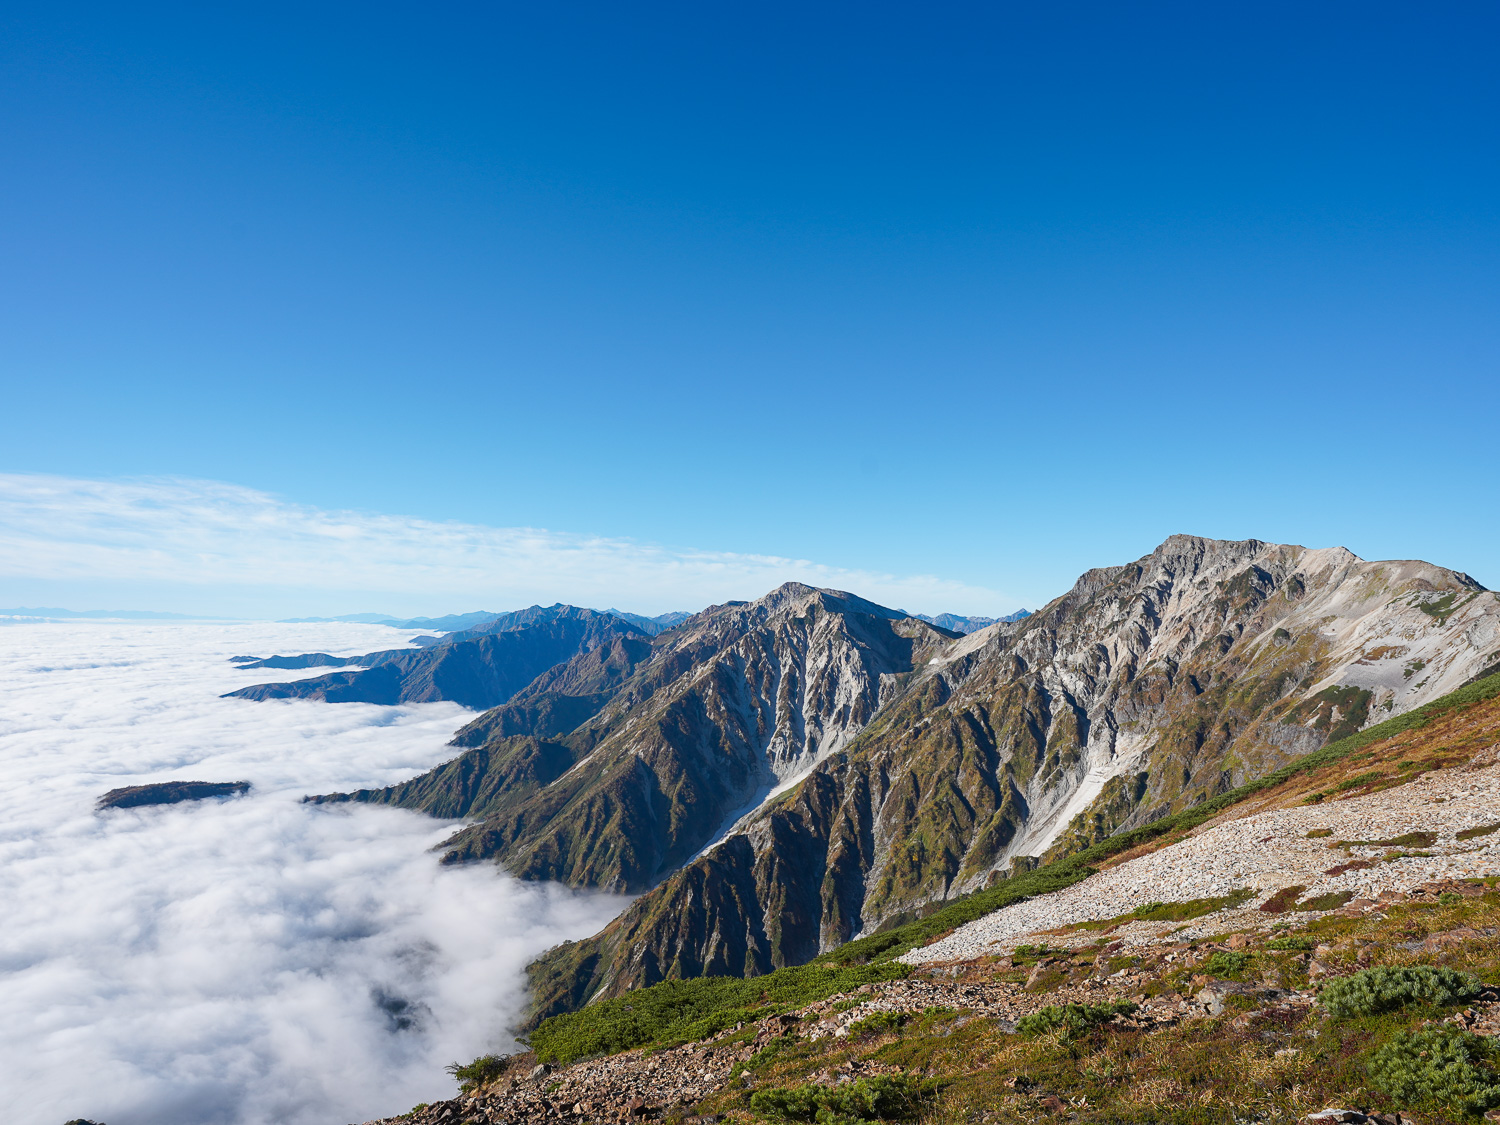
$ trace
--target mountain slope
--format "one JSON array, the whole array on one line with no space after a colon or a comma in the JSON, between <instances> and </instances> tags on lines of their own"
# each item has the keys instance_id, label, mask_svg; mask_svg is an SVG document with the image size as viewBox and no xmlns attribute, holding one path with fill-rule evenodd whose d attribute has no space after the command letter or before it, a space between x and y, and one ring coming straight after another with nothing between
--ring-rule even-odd
<instances>
[{"instance_id":1,"label":"mountain slope","mask_svg":"<svg viewBox=\"0 0 1500 1125\"><path fill-rule=\"evenodd\" d=\"M1029 615L1029 611L1022 609L998 618L975 616L964 616L947 613L932 616L917 614L919 618L954 632L968 634L997 623L1011 623L1022 619Z\"/></svg>"},{"instance_id":2,"label":"mountain slope","mask_svg":"<svg viewBox=\"0 0 1500 1125\"><path fill-rule=\"evenodd\" d=\"M518 875L626 891L642 891L690 859L776 787L794 779L853 739L900 683L955 638L953 634L855 597L792 583L754 602L711 607L642 647L637 641L597 649L547 673L509 704L476 720L454 740L477 748L422 777L390 789L322 798L394 803L455 816L483 817L449 841L449 861L495 857ZM562 730L569 718L601 708L574 730Z\"/></svg>"},{"instance_id":3,"label":"mountain slope","mask_svg":"<svg viewBox=\"0 0 1500 1125\"><path fill-rule=\"evenodd\" d=\"M613 608L603 611L618 616L630 622L648 634L653 635L674 627L693 615L683 611L672 611L653 617L647 617Z\"/></svg>"},{"instance_id":4,"label":"mountain slope","mask_svg":"<svg viewBox=\"0 0 1500 1125\"><path fill-rule=\"evenodd\" d=\"M228 697L262 700L297 698L339 702L395 703L451 700L478 710L504 703L546 671L578 655L641 634L618 617L572 607L552 607L561 611L511 614L512 627L493 631L493 621L479 630L457 634L430 648L388 650L358 658L369 667L289 682L254 685L229 693ZM273 657L254 666L281 667L312 666L324 653L292 658Z\"/></svg>"},{"instance_id":5,"label":"mountain slope","mask_svg":"<svg viewBox=\"0 0 1500 1125\"><path fill-rule=\"evenodd\" d=\"M1085 573L1070 592L1019 623L994 625L946 646L893 686L867 728L814 768L800 785L747 818L730 836L640 899L598 938L555 951L538 966L543 1012L670 977L753 974L808 960L821 951L1033 865L1049 848L1055 855L1201 801L1389 715L1402 713L1457 687L1500 659L1500 603L1466 576L1419 562L1365 563L1346 551L1175 536L1140 561Z\"/></svg>"}]
</instances>

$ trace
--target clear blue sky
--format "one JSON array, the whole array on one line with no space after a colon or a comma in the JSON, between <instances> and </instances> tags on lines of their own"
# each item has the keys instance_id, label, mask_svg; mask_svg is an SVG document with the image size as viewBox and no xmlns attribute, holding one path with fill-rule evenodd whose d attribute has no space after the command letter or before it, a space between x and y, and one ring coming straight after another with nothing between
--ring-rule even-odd
<instances>
[{"instance_id":1,"label":"clear blue sky","mask_svg":"<svg viewBox=\"0 0 1500 1125\"><path fill-rule=\"evenodd\" d=\"M1175 531L1349 547L1365 557L1426 557L1500 586L1500 527L1494 500L1500 363L1500 8L1475 4L760 4L10 5L0 17L0 472L110 480L165 475L229 482L313 506L811 559L831 567L937 575L1032 605L1062 590L1083 567L1130 560Z\"/></svg>"}]
</instances>

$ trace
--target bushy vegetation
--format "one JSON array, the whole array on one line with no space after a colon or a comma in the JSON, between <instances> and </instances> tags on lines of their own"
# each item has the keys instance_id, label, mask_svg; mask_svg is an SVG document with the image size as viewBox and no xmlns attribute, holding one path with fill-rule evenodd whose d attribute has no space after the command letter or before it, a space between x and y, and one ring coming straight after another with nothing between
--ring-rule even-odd
<instances>
[{"instance_id":1,"label":"bushy vegetation","mask_svg":"<svg viewBox=\"0 0 1500 1125\"><path fill-rule=\"evenodd\" d=\"M1479 982L1473 976L1447 968L1383 966L1360 971L1350 976L1331 981L1319 994L1319 1002L1335 1017L1346 1018L1382 1014L1420 1003L1438 1007L1466 1001L1479 993Z\"/></svg>"},{"instance_id":2,"label":"bushy vegetation","mask_svg":"<svg viewBox=\"0 0 1500 1125\"><path fill-rule=\"evenodd\" d=\"M1019 1020L1016 1025L1017 1033L1029 1039L1062 1028L1067 1038L1078 1038L1095 1028L1111 1021L1118 1015L1127 1015L1135 1011L1138 1006L1128 1002L1098 1004L1069 1004L1048 1006Z\"/></svg>"},{"instance_id":3,"label":"bushy vegetation","mask_svg":"<svg viewBox=\"0 0 1500 1125\"><path fill-rule=\"evenodd\" d=\"M848 1125L855 1122L912 1120L935 1091L936 1083L929 1081L924 1082L905 1076L874 1076L859 1079L838 1087L809 1084L760 1090L751 1096L750 1105L752 1112L776 1121L799 1122L815 1122L819 1125Z\"/></svg>"},{"instance_id":4,"label":"bushy vegetation","mask_svg":"<svg viewBox=\"0 0 1500 1125\"><path fill-rule=\"evenodd\" d=\"M1500 830L1500 821L1493 824L1466 829L1456 833L1456 840L1465 841L1490 835Z\"/></svg>"},{"instance_id":5,"label":"bushy vegetation","mask_svg":"<svg viewBox=\"0 0 1500 1125\"><path fill-rule=\"evenodd\" d=\"M1478 1115L1500 1104L1500 1075L1493 1067L1495 1052L1493 1042L1451 1026L1432 1026L1412 1032L1399 1032L1373 1053L1367 1068L1372 1083L1379 1089L1409 1105L1436 1105L1463 1113Z\"/></svg>"},{"instance_id":6,"label":"bushy vegetation","mask_svg":"<svg viewBox=\"0 0 1500 1125\"><path fill-rule=\"evenodd\" d=\"M847 1031L849 1035L854 1036L879 1034L890 1031L898 1031L906 1019L905 1013L878 1011L848 1026Z\"/></svg>"},{"instance_id":7,"label":"bushy vegetation","mask_svg":"<svg viewBox=\"0 0 1500 1125\"><path fill-rule=\"evenodd\" d=\"M1341 841L1329 846L1342 848L1355 847L1407 847L1430 848L1436 843L1437 833L1429 831L1414 831L1399 836L1381 840Z\"/></svg>"},{"instance_id":8,"label":"bushy vegetation","mask_svg":"<svg viewBox=\"0 0 1500 1125\"><path fill-rule=\"evenodd\" d=\"M863 984L903 978L911 970L896 961L870 965L837 965L816 963L783 969L759 978L716 977L666 982L543 1021L530 1037L530 1045L540 1060L561 1063L649 1044L663 1045L705 1038L723 1029L810 1004L835 993L849 991Z\"/></svg>"},{"instance_id":9,"label":"bushy vegetation","mask_svg":"<svg viewBox=\"0 0 1500 1125\"><path fill-rule=\"evenodd\" d=\"M1302 885L1295 885L1278 891L1258 908L1263 912L1277 914L1289 912L1305 912L1331 910L1347 904L1354 896L1352 891L1336 891L1305 900L1299 898L1307 888ZM1345 865L1345 870L1352 869L1354 865Z\"/></svg>"},{"instance_id":10,"label":"bushy vegetation","mask_svg":"<svg viewBox=\"0 0 1500 1125\"><path fill-rule=\"evenodd\" d=\"M453 1063L446 1068L447 1072L459 1081L461 1091L468 1092L495 1080L502 1076L508 1068L511 1056L488 1054L477 1058L467 1064Z\"/></svg>"},{"instance_id":11,"label":"bushy vegetation","mask_svg":"<svg viewBox=\"0 0 1500 1125\"><path fill-rule=\"evenodd\" d=\"M1203 972L1216 977L1231 977L1242 973L1251 962L1251 955L1244 952L1219 950L1214 953L1203 966Z\"/></svg>"},{"instance_id":12,"label":"bushy vegetation","mask_svg":"<svg viewBox=\"0 0 1500 1125\"><path fill-rule=\"evenodd\" d=\"M1310 951L1315 948L1315 941L1304 935L1292 935L1273 939L1265 944L1268 950L1285 952L1290 951Z\"/></svg>"},{"instance_id":13,"label":"bushy vegetation","mask_svg":"<svg viewBox=\"0 0 1500 1125\"><path fill-rule=\"evenodd\" d=\"M1173 922L1188 921L1222 910L1236 908L1255 896L1254 889L1241 888L1227 895L1177 902L1155 902L1144 904L1127 913L1106 919L1085 921L1071 924L1066 928L1072 930L1100 930L1135 921ZM1018 947L1017 954L1027 947Z\"/></svg>"}]
</instances>

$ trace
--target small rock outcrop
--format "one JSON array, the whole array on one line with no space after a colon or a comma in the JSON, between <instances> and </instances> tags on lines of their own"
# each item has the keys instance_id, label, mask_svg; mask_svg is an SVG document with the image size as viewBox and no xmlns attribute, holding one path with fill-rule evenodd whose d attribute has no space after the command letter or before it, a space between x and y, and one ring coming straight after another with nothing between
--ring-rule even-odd
<instances>
[{"instance_id":1,"label":"small rock outcrop","mask_svg":"<svg viewBox=\"0 0 1500 1125\"><path fill-rule=\"evenodd\" d=\"M123 808L167 804L237 796L250 791L251 783L247 781L223 782L188 781L169 781L114 789L98 798L98 809Z\"/></svg>"}]
</instances>

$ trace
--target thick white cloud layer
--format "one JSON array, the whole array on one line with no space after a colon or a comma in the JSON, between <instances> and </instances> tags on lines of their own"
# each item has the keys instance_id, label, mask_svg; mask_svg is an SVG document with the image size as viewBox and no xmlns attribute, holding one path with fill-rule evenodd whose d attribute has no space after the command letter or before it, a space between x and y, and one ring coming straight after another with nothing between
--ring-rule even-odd
<instances>
[{"instance_id":1,"label":"thick white cloud layer","mask_svg":"<svg viewBox=\"0 0 1500 1125\"><path fill-rule=\"evenodd\" d=\"M845 589L888 605L926 612L994 613L1018 607L997 592L929 576L902 576L836 568L804 560L656 546L635 541L310 508L244 487L197 480L97 481L37 475L0 474L0 578L45 582L65 598L69 582L80 591L178 588L174 604L140 608L284 616L378 610L398 614L503 609L556 601L657 612L756 597L789 580Z\"/></svg>"},{"instance_id":2,"label":"thick white cloud layer","mask_svg":"<svg viewBox=\"0 0 1500 1125\"><path fill-rule=\"evenodd\" d=\"M453 1093L444 1065L510 1045L504 1028L523 1002L523 965L552 943L597 931L625 901L521 883L488 866L443 870L430 850L453 825L394 809L303 806L302 794L389 783L452 756L444 744L468 713L448 703L401 706L224 700L219 694L275 673L241 673L226 661L233 654L321 650L352 654L398 643L405 636L376 626L54 624L0 627L0 1013L0 1119L18 1125L52 1125L80 1116L116 1125L357 1122ZM246 798L95 813L94 800L111 787L173 779L253 782Z\"/></svg>"}]
</instances>

